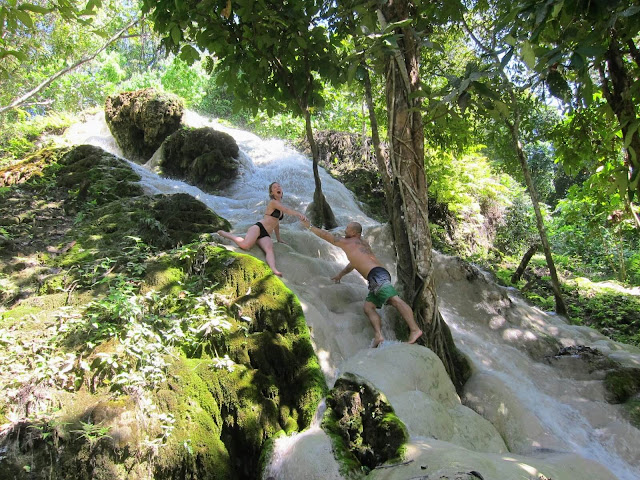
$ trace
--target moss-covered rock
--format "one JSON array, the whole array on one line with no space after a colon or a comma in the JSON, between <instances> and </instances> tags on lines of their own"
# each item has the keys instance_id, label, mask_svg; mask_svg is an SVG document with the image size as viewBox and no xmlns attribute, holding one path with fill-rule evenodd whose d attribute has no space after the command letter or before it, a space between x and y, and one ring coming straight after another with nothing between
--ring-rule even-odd
<instances>
[{"instance_id":1,"label":"moss-covered rock","mask_svg":"<svg viewBox=\"0 0 640 480\"><path fill-rule=\"evenodd\" d=\"M398 418L384 395L363 378L351 373L345 373L336 382L327 399L327 409L323 422L323 428L331 434L334 442L339 441L338 449L344 452L348 451L356 458L357 464L368 470L385 463L402 457L404 444L408 441L408 433L402 421ZM354 461L346 456L353 469Z\"/></svg>"},{"instance_id":2,"label":"moss-covered rock","mask_svg":"<svg viewBox=\"0 0 640 480\"><path fill-rule=\"evenodd\" d=\"M250 256L236 254L206 241L206 232L231 228L227 221L187 194L144 196L135 173L126 162L95 147L80 146L49 161L35 162L29 179L1 190L0 212L16 221L4 227L18 245L26 246L18 256L8 251L1 252L0 282L17 293L0 297L0 365L0 419L4 425L0 445L0 473L14 479L252 479L258 477L265 448L275 436L308 427L326 387L298 299L264 263Z\"/></svg>"},{"instance_id":3,"label":"moss-covered rock","mask_svg":"<svg viewBox=\"0 0 640 480\"><path fill-rule=\"evenodd\" d=\"M612 403L623 403L637 394L640 390L640 368L624 368L622 367L617 369L607 372L604 383L608 393L608 401Z\"/></svg>"},{"instance_id":4,"label":"moss-covered rock","mask_svg":"<svg viewBox=\"0 0 640 480\"><path fill-rule=\"evenodd\" d=\"M127 158L143 163L147 161L161 145L165 138L177 130L180 125L184 109L183 100L172 94L159 92L151 88L130 92L125 92L108 97L105 103L105 119L113 136Z\"/></svg>"},{"instance_id":5,"label":"moss-covered rock","mask_svg":"<svg viewBox=\"0 0 640 480\"><path fill-rule=\"evenodd\" d=\"M226 133L217 131L209 127L195 128L187 128L183 127L167 138L162 145L161 159L158 164L162 174L177 178L184 179L191 184L195 185L208 192L214 192L228 183L232 179L236 177L239 165L238 159L239 149L235 139Z\"/></svg>"}]
</instances>

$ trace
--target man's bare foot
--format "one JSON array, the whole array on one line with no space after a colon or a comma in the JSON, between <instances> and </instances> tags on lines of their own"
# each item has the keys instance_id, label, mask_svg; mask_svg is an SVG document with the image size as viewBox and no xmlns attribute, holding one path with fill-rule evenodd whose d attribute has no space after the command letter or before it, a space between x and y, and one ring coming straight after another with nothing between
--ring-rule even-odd
<instances>
[{"instance_id":1,"label":"man's bare foot","mask_svg":"<svg viewBox=\"0 0 640 480\"><path fill-rule=\"evenodd\" d=\"M283 276L282 272L276 270L272 270L274 274L275 275L280 277L284 277Z\"/></svg>"},{"instance_id":2,"label":"man's bare foot","mask_svg":"<svg viewBox=\"0 0 640 480\"><path fill-rule=\"evenodd\" d=\"M218 230L217 233L219 235L223 237L228 238L228 232L222 230Z\"/></svg>"},{"instance_id":3,"label":"man's bare foot","mask_svg":"<svg viewBox=\"0 0 640 480\"><path fill-rule=\"evenodd\" d=\"M384 342L384 338L381 336L379 337L374 337L371 343L370 348L377 348L380 344Z\"/></svg>"},{"instance_id":4,"label":"man's bare foot","mask_svg":"<svg viewBox=\"0 0 640 480\"><path fill-rule=\"evenodd\" d=\"M412 344L416 342L422 335L423 334L422 330L417 329L419 330L414 331L410 331L409 336L407 343Z\"/></svg>"}]
</instances>

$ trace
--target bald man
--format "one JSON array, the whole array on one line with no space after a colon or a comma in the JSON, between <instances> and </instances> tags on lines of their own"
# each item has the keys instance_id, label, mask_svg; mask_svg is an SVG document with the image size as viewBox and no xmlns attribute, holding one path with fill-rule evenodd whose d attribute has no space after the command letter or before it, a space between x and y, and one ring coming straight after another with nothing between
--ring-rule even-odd
<instances>
[{"instance_id":1,"label":"bald man","mask_svg":"<svg viewBox=\"0 0 640 480\"><path fill-rule=\"evenodd\" d=\"M349 262L344 269L331 279L336 283L340 283L342 277L355 269L368 281L369 293L365 300L364 311L371 323L374 330L374 339L371 346L375 348L384 341L381 329L381 317L376 310L387 304L391 305L397 309L409 328L409 334L408 343L414 343L424 334L415 321L411 307L399 297L398 293L392 285L390 273L382 266L374 254L369 244L362 238L362 226L357 222L352 222L347 225L344 237L311 225L308 220L302 220L303 225L317 236L342 249L345 253Z\"/></svg>"}]
</instances>

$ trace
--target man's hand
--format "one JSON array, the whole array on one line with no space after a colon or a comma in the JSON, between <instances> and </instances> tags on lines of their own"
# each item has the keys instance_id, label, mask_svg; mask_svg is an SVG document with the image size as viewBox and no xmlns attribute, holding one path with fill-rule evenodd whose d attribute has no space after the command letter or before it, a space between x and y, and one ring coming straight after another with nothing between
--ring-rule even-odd
<instances>
[{"instance_id":1,"label":"man's hand","mask_svg":"<svg viewBox=\"0 0 640 480\"><path fill-rule=\"evenodd\" d=\"M300 218L301 223L305 226L306 229L310 228L311 224L309 220L303 215L304 218Z\"/></svg>"},{"instance_id":2,"label":"man's hand","mask_svg":"<svg viewBox=\"0 0 640 480\"><path fill-rule=\"evenodd\" d=\"M341 282L340 281L342 277L342 275L338 274L333 277L331 277L331 280L335 283L337 284Z\"/></svg>"}]
</instances>

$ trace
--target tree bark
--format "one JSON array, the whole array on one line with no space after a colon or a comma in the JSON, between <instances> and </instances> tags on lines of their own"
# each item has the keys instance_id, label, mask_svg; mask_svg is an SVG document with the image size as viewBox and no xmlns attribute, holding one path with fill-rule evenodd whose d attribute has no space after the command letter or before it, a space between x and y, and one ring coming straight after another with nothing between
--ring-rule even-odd
<instances>
[{"instance_id":1,"label":"tree bark","mask_svg":"<svg viewBox=\"0 0 640 480\"><path fill-rule=\"evenodd\" d=\"M516 113L516 119L513 123L505 121L511 133L516 152L533 206L536 218L537 226L546 260L550 273L555 300L555 310L558 314L567 316L568 315L566 306L564 302L557 273L551 252L550 246L538 200L537 195L528 165L526 155L519 137L519 130L517 117Z\"/></svg>"},{"instance_id":2,"label":"tree bark","mask_svg":"<svg viewBox=\"0 0 640 480\"><path fill-rule=\"evenodd\" d=\"M432 247L428 220L427 185L424 167L424 136L421 106L419 96L411 95L420 89L419 64L419 39L410 26L398 30L398 48L389 59L386 68L386 98L389 127L389 157L392 173L390 180L391 196L388 200L393 211L391 218L398 268L398 277L405 299L413 308L415 319L424 333L418 342L428 347L436 353L442 361L454 385L459 392L470 374L468 361L455 346L450 331L438 309L432 258ZM397 22L411 17L414 9L412 2L405 0L394 0L386 3L380 12L380 20L384 23Z\"/></svg>"},{"instance_id":3,"label":"tree bark","mask_svg":"<svg viewBox=\"0 0 640 480\"><path fill-rule=\"evenodd\" d=\"M304 111L306 136L312 152L313 166L313 171L315 186L313 203L310 207L310 212L311 222L328 230L338 227L338 225L332 210L325 197L322 191L322 183L319 175L318 162L319 159L318 148L314 138L311 122L311 115L307 108Z\"/></svg>"},{"instance_id":4,"label":"tree bark","mask_svg":"<svg viewBox=\"0 0 640 480\"><path fill-rule=\"evenodd\" d=\"M639 121L633 95L630 89L632 81L627 70L616 33L612 29L611 38L605 58L609 75L608 81L603 77L603 91L607 100L618 120L626 146L626 161L629 172L630 188L640 199L640 181L639 177L640 163L640 134L637 127Z\"/></svg>"},{"instance_id":5,"label":"tree bark","mask_svg":"<svg viewBox=\"0 0 640 480\"><path fill-rule=\"evenodd\" d=\"M512 276L510 280L512 284L517 283L521 278L529 262L533 256L540 248L540 244L536 243L530 247L524 255L518 267Z\"/></svg>"}]
</instances>

